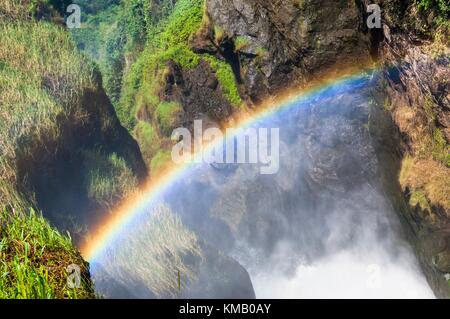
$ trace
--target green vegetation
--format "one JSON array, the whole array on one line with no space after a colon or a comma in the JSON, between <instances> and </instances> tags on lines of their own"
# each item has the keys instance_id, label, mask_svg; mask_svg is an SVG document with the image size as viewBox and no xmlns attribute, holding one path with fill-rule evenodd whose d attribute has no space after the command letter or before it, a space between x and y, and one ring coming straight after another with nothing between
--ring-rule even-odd
<instances>
[{"instance_id":1,"label":"green vegetation","mask_svg":"<svg viewBox=\"0 0 450 319\"><path fill-rule=\"evenodd\" d=\"M420 205L419 206L422 211L428 211L429 213L432 211L425 194L423 191L419 190L415 191L414 190L411 194L409 202L412 207L415 207L416 205Z\"/></svg>"},{"instance_id":2,"label":"green vegetation","mask_svg":"<svg viewBox=\"0 0 450 319\"><path fill-rule=\"evenodd\" d=\"M179 216L173 213L168 207L162 205L156 207L149 213L150 218L139 223L132 232L124 239L128 246L116 249L112 265L104 267L111 270L125 268L132 278L148 287L160 298L169 297L177 297L179 293L177 277L178 272L182 273L181 289L197 278L198 268L203 259L203 254L196 235L184 226ZM121 273L111 273L120 280ZM130 268L130 261L134 262ZM130 251L129 247L134 247Z\"/></svg>"},{"instance_id":3,"label":"green vegetation","mask_svg":"<svg viewBox=\"0 0 450 319\"><path fill-rule=\"evenodd\" d=\"M164 169L171 159L171 152L163 150L161 150L152 158L150 166L151 171L155 174Z\"/></svg>"},{"instance_id":4,"label":"green vegetation","mask_svg":"<svg viewBox=\"0 0 450 319\"><path fill-rule=\"evenodd\" d=\"M404 190L409 189L411 196L411 200L414 205L419 204L421 208L425 208L425 209L431 205L440 206L448 211L450 208L450 199L448 195L450 192L450 170L443 165L431 159L420 159L407 156L403 159L399 179L400 184Z\"/></svg>"},{"instance_id":5,"label":"green vegetation","mask_svg":"<svg viewBox=\"0 0 450 319\"><path fill-rule=\"evenodd\" d=\"M131 170L127 165L124 159L113 153L107 156L97 151L85 151L83 155L87 166L85 169L85 174L86 188L89 198L93 199L98 203L106 207L111 204L116 203L131 194L138 187L138 182Z\"/></svg>"},{"instance_id":6,"label":"green vegetation","mask_svg":"<svg viewBox=\"0 0 450 319\"><path fill-rule=\"evenodd\" d=\"M158 150L155 146L166 149L171 145L170 134L178 115L182 110L180 105L164 100L162 91L167 81L167 62L172 61L178 63L183 69L191 69L197 66L201 60L206 60L215 71L224 96L234 107L240 107L242 103L231 66L211 55L194 53L189 47L190 40L207 24L203 0L156 1L152 0L126 0L114 3L100 12L89 11L83 28L72 33L80 48L98 62L104 78L103 84L112 100L121 123L131 132L138 142L148 166L151 167L152 160ZM83 0L77 0L79 4ZM241 41L243 46L245 41Z\"/></svg>"},{"instance_id":7,"label":"green vegetation","mask_svg":"<svg viewBox=\"0 0 450 319\"><path fill-rule=\"evenodd\" d=\"M52 228L43 218L32 210L27 215L20 211L13 211L1 210L0 215L0 299L11 298L96 298L90 282L87 265L83 260L78 252L73 248L70 237L63 236ZM68 288L67 279L70 274L66 269L71 263L80 266L81 284L80 288Z\"/></svg>"},{"instance_id":8,"label":"green vegetation","mask_svg":"<svg viewBox=\"0 0 450 319\"><path fill-rule=\"evenodd\" d=\"M427 15L430 11L434 12L433 22L431 24L434 30L431 35L435 37L440 34L444 34L447 39L446 41L448 42L448 35L450 31L450 4L448 0L415 0L416 3L419 9Z\"/></svg>"},{"instance_id":9,"label":"green vegetation","mask_svg":"<svg viewBox=\"0 0 450 319\"><path fill-rule=\"evenodd\" d=\"M135 128L133 133L140 145L142 150L143 158L151 158L157 153L161 146L161 141L159 136L154 127L150 123L143 121L139 121Z\"/></svg>"},{"instance_id":10,"label":"green vegetation","mask_svg":"<svg viewBox=\"0 0 450 319\"><path fill-rule=\"evenodd\" d=\"M450 167L450 145L448 145L446 140L441 130L437 128L436 128L433 133L432 144L432 155L435 160L439 162L440 162L448 167Z\"/></svg>"},{"instance_id":11,"label":"green vegetation","mask_svg":"<svg viewBox=\"0 0 450 319\"><path fill-rule=\"evenodd\" d=\"M449 146L441 130L436 127L436 119L435 102L429 97L427 97L422 107L422 108L427 120L427 127L424 131L414 127L411 129L418 132L414 134L418 143L418 156L421 158L426 159L430 157L436 161L450 168L450 144Z\"/></svg>"},{"instance_id":12,"label":"green vegetation","mask_svg":"<svg viewBox=\"0 0 450 319\"><path fill-rule=\"evenodd\" d=\"M62 21L55 11L63 5L63 1L3 0L0 5L0 211L0 298L95 298L91 285L87 265L73 246L69 237L62 236L49 225L41 216L34 213L25 214L29 207L37 207L35 190L24 182L30 169L41 161L53 160L58 150L70 150L83 157L79 173L86 183L85 190L94 202L106 206L130 192L137 185L136 178L123 158L106 150L91 150L97 146L85 146L84 140L79 143L66 136L86 127L86 123L95 120L97 132L93 133L93 145L100 136L108 138L114 118L110 114L103 100L96 101L96 95L103 96L98 68L78 51L72 38L64 28L55 24L52 20ZM66 267L72 263L80 265L83 276L82 288L73 290L66 286L67 274ZM64 220L70 221L70 212L64 211ZM41 20L32 17L37 15L42 16Z\"/></svg>"},{"instance_id":13,"label":"green vegetation","mask_svg":"<svg viewBox=\"0 0 450 319\"><path fill-rule=\"evenodd\" d=\"M215 25L214 28L214 33L215 41L216 43L220 43L225 37L225 31L219 26Z\"/></svg>"},{"instance_id":14,"label":"green vegetation","mask_svg":"<svg viewBox=\"0 0 450 319\"><path fill-rule=\"evenodd\" d=\"M172 13L165 19L160 20L159 23L148 30L148 37L144 51L140 54L137 60L124 78L124 86L121 99L118 108L126 111L119 111L119 114L124 113L132 113L144 106L136 103L150 100L154 101L158 99L157 95L162 74L161 70L164 70L168 61L172 60L187 68L195 67L199 61L199 57L188 48L188 40L200 27L202 22L203 12L202 8L203 0L179 0L175 6ZM152 97L144 98L148 93ZM142 97L137 100L138 96Z\"/></svg>"},{"instance_id":15,"label":"green vegetation","mask_svg":"<svg viewBox=\"0 0 450 319\"><path fill-rule=\"evenodd\" d=\"M416 0L417 3L420 9L429 10L431 9L437 11L442 18L448 18L450 14L450 5L448 1L446 0Z\"/></svg>"},{"instance_id":16,"label":"green vegetation","mask_svg":"<svg viewBox=\"0 0 450 319\"><path fill-rule=\"evenodd\" d=\"M245 49L250 44L249 40L245 37L241 36L237 36L235 40L235 50L238 51Z\"/></svg>"},{"instance_id":17,"label":"green vegetation","mask_svg":"<svg viewBox=\"0 0 450 319\"><path fill-rule=\"evenodd\" d=\"M257 47L256 53L258 56L258 57L262 58L266 56L267 54L267 49L260 47L258 49Z\"/></svg>"},{"instance_id":18,"label":"green vegetation","mask_svg":"<svg viewBox=\"0 0 450 319\"><path fill-rule=\"evenodd\" d=\"M157 108L156 112L157 114L156 118L161 128L162 132L166 135L170 136L176 122L176 115L179 114L182 109L181 105L175 102L161 102Z\"/></svg>"},{"instance_id":19,"label":"green vegetation","mask_svg":"<svg viewBox=\"0 0 450 319\"><path fill-rule=\"evenodd\" d=\"M123 55L125 48L126 40L123 36L125 25L124 20L117 19L120 11L120 6L116 4L112 4L94 15L86 14L82 17L86 22L83 28L71 30L72 34L80 49L82 49L98 63L103 77L103 85L113 104L117 103L120 95L121 85L124 63L124 59ZM89 7L81 1L77 1L84 9L83 14Z\"/></svg>"},{"instance_id":20,"label":"green vegetation","mask_svg":"<svg viewBox=\"0 0 450 319\"><path fill-rule=\"evenodd\" d=\"M204 56L204 59L209 62L210 66L216 71L216 75L222 87L223 93L233 106L242 106L242 100L239 94L234 74L230 65L229 64L214 57L210 56Z\"/></svg>"},{"instance_id":21,"label":"green vegetation","mask_svg":"<svg viewBox=\"0 0 450 319\"><path fill-rule=\"evenodd\" d=\"M0 155L0 179L4 180L6 185L16 185L17 161L37 153L42 148L49 144L58 145L61 132L61 127L65 122L75 125L84 119L85 112L80 105L83 92L97 89L95 82L95 69L93 65L86 62L75 49L73 43L63 29L47 22L19 21L15 23L0 23L0 32L2 36L0 43L0 143L2 151Z\"/></svg>"}]
</instances>

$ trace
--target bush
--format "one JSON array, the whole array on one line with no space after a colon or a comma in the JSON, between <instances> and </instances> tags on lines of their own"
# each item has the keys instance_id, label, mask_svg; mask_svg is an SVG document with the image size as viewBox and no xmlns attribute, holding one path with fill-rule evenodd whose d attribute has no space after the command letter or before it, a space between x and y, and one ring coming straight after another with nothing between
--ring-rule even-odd
<instances>
[{"instance_id":1,"label":"bush","mask_svg":"<svg viewBox=\"0 0 450 319\"><path fill-rule=\"evenodd\" d=\"M203 57L210 65L216 72L216 75L221 85L222 89L224 95L232 105L237 106L242 106L242 101L237 86L235 77L231 66L227 63L216 58L212 56L205 55Z\"/></svg>"}]
</instances>

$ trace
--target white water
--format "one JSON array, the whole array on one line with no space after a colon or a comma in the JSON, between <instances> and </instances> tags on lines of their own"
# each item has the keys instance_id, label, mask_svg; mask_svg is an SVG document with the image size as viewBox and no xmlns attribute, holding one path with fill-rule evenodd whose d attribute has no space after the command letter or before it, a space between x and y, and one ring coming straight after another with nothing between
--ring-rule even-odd
<instances>
[{"instance_id":1,"label":"white water","mask_svg":"<svg viewBox=\"0 0 450 319\"><path fill-rule=\"evenodd\" d=\"M231 169L218 170L206 164L197 168L173 184L162 200L181 217L184 225L194 232L200 239L238 261L250 274L257 298L434 298L433 293L428 285L411 248L405 240L398 217L389 201L377 185L379 163L365 128L368 115L368 98L363 91L368 83L357 81L332 88L301 102L289 111L278 113L258 125L269 127L279 127L281 136L280 172L272 176L260 176L258 166L240 165ZM98 261L107 271L120 273L121 283L127 286L127 280L138 281L149 276L151 266L145 264L145 247L152 244L137 235L135 227L128 227L124 242L117 240L114 247L107 247L112 253L108 260ZM144 287L143 292L133 291L139 298L149 296ZM120 255L120 269L115 269L115 257ZM145 220L136 220L134 225L145 225ZM132 242L137 247L129 247Z\"/></svg>"}]
</instances>

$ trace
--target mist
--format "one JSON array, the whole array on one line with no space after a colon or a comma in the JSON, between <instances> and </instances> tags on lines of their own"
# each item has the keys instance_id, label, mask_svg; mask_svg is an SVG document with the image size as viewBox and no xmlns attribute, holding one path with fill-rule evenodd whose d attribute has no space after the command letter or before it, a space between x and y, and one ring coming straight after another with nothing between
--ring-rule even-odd
<instances>
[{"instance_id":1,"label":"mist","mask_svg":"<svg viewBox=\"0 0 450 319\"><path fill-rule=\"evenodd\" d=\"M280 128L280 167L278 173L271 175L261 175L259 164L199 164L178 178L162 196L145 207L91 265L97 291L108 297L168 298L249 297L264 298L434 298L433 294L405 237L402 226L390 200L385 196L380 181L382 163L378 162L374 144L367 127L372 75L366 75L327 88L291 102L275 114L253 123L251 127ZM182 268L182 287L177 290L175 272ZM160 212L162 207L166 217L155 220L155 210Z\"/></svg>"}]
</instances>

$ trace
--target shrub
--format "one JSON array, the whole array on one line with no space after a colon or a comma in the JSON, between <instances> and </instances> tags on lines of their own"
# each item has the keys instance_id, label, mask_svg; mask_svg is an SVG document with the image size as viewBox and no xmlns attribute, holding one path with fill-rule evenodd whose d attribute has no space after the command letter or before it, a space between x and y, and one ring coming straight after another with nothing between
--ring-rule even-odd
<instances>
[{"instance_id":1,"label":"shrub","mask_svg":"<svg viewBox=\"0 0 450 319\"><path fill-rule=\"evenodd\" d=\"M450 13L450 5L448 1L446 0L416 0L417 3L420 9L426 10L430 10L430 9L434 10L438 12L442 18L448 18Z\"/></svg>"}]
</instances>

